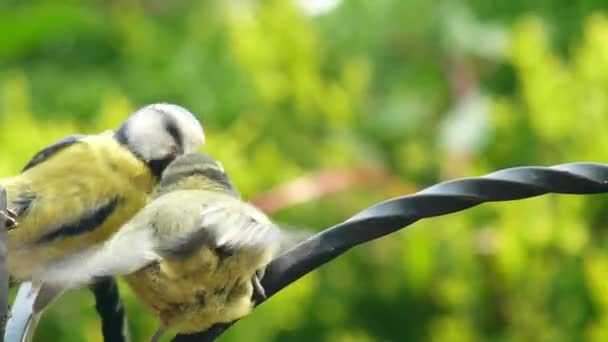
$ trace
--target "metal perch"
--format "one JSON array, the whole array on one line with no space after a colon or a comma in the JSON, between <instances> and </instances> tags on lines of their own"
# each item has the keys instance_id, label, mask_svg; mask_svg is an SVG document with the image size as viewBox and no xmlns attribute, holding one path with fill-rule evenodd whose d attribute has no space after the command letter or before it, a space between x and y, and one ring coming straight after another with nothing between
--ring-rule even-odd
<instances>
[{"instance_id":1,"label":"metal perch","mask_svg":"<svg viewBox=\"0 0 608 342\"><path fill-rule=\"evenodd\" d=\"M549 193L568 194L591 194L608 192L608 164L588 163L571 163L550 167L519 167L502 170L481 177L460 179L437 184L412 195L400 197L383 202L362 211L345 221L321 232L287 251L272 262L268 267L262 283L267 295L266 300L301 277L323 265L355 246L394 232L423 218L448 214L476 206L485 202L518 200ZM235 322L224 324L218 324L204 332L190 335L178 335L172 340L176 342L196 341L198 342L213 341Z\"/></svg>"}]
</instances>

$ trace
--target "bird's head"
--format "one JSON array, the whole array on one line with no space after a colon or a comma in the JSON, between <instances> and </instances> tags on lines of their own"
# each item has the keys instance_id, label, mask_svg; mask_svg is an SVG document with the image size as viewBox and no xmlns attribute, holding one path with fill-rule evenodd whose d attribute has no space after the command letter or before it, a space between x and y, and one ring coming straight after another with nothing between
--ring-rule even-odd
<instances>
[{"instance_id":1,"label":"bird's head","mask_svg":"<svg viewBox=\"0 0 608 342\"><path fill-rule=\"evenodd\" d=\"M176 189L190 189L215 190L230 193L236 196L239 196L238 192L226 173L221 163L205 153L198 152L181 156L177 158L167 167L162 176L157 195Z\"/></svg>"},{"instance_id":2,"label":"bird's head","mask_svg":"<svg viewBox=\"0 0 608 342\"><path fill-rule=\"evenodd\" d=\"M146 106L133 113L117 130L115 134L118 141L125 146L140 159L147 163L158 177L170 162L179 156L197 151L205 142L205 136L201 124L191 112L179 105L164 103L158 103Z\"/></svg>"}]
</instances>

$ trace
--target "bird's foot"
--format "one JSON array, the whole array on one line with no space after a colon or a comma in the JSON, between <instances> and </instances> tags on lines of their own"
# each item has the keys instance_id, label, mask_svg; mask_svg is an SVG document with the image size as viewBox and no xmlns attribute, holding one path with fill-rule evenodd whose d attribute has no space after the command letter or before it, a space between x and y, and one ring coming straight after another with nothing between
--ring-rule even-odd
<instances>
[{"instance_id":1,"label":"bird's foot","mask_svg":"<svg viewBox=\"0 0 608 342\"><path fill-rule=\"evenodd\" d=\"M265 291L262 285L261 284L261 280L263 273L262 271L256 271L252 278L253 292L253 294L252 299L257 303L258 303L267 299L267 296Z\"/></svg>"},{"instance_id":2,"label":"bird's foot","mask_svg":"<svg viewBox=\"0 0 608 342\"><path fill-rule=\"evenodd\" d=\"M9 230L14 228L18 226L18 223L16 219L17 218L17 214L12 210L10 209L5 210L7 211L1 210L0 211L0 217L4 219L5 221L5 228Z\"/></svg>"}]
</instances>

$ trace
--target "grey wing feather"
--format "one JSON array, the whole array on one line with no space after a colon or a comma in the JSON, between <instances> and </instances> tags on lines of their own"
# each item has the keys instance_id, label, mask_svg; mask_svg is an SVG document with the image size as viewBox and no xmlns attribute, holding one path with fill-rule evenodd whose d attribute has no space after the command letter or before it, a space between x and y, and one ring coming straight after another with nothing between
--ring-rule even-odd
<instances>
[{"instance_id":1,"label":"grey wing feather","mask_svg":"<svg viewBox=\"0 0 608 342\"><path fill-rule=\"evenodd\" d=\"M280 227L282 234L280 249L277 254L281 254L289 249L306 240L312 237L315 233L312 229L308 228L304 228L300 226L289 225L287 224L279 223L278 226Z\"/></svg>"},{"instance_id":2,"label":"grey wing feather","mask_svg":"<svg viewBox=\"0 0 608 342\"><path fill-rule=\"evenodd\" d=\"M66 137L48 146L43 149L35 154L25 166L21 172L23 172L41 163L46 160L53 155L63 149L69 146L82 140L86 135L75 134Z\"/></svg>"},{"instance_id":3,"label":"grey wing feather","mask_svg":"<svg viewBox=\"0 0 608 342\"><path fill-rule=\"evenodd\" d=\"M131 222L124 226L109 240L103 244L86 250L71 257L49 265L39 275L40 281L51 284L60 284L66 287L77 287L90 283L97 277L112 275L129 274L153 262L170 257L184 256L204 245L214 248L225 247L229 249L259 249L263 251L275 251L280 247L282 236L280 230L258 209L233 197L222 198L210 196L207 201L195 203L183 194L173 194L177 197L168 196L163 200L157 200L142 210ZM164 216L170 208L176 208L172 200L178 198L188 210L177 215ZM166 227L156 227L164 223Z\"/></svg>"},{"instance_id":4,"label":"grey wing feather","mask_svg":"<svg viewBox=\"0 0 608 342\"><path fill-rule=\"evenodd\" d=\"M166 239L156 247L160 256L173 257L189 254L204 244L212 248L245 249L258 249L265 250L278 248L281 242L281 232L268 218L257 209L236 199L227 201L216 201L211 204L203 205L199 213L199 218L194 226L172 235L170 239Z\"/></svg>"},{"instance_id":5,"label":"grey wing feather","mask_svg":"<svg viewBox=\"0 0 608 342\"><path fill-rule=\"evenodd\" d=\"M140 269L161 258L155 253L157 241L152 228L144 226L133 230L128 224L118 233L105 243L93 247L56 262L46 265L45 269L36 275L39 281L49 284L56 284L68 288L80 287L92 283L96 278L105 276L114 275L128 274Z\"/></svg>"}]
</instances>

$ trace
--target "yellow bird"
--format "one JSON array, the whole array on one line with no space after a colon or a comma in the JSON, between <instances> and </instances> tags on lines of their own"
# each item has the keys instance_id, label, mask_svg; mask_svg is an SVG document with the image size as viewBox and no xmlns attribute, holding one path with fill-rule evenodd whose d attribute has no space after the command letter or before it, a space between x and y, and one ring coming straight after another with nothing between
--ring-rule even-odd
<instances>
[{"instance_id":1,"label":"yellow bird","mask_svg":"<svg viewBox=\"0 0 608 342\"><path fill-rule=\"evenodd\" d=\"M49 270L49 275L57 277L57 281L65 281L71 274L70 287L88 283L97 276L124 274L126 280L136 294L159 319L161 327L179 333L191 333L205 330L216 323L233 321L247 315L253 307L253 295L264 296L264 292L259 282L259 275L280 249L285 241L283 232L259 210L241 199L219 162L201 152L178 157L165 171L152 201L96 251L82 254L80 263L65 263Z\"/></svg>"},{"instance_id":2,"label":"yellow bird","mask_svg":"<svg viewBox=\"0 0 608 342\"><path fill-rule=\"evenodd\" d=\"M160 103L146 106L133 113L118 129L95 135L74 135L61 140L37 153L18 175L0 180L8 194L9 215L16 221L10 222L7 238L10 275L20 281L31 281L38 286L46 283L44 275L54 264L63 262L107 239L145 205L158 183L162 172L171 161L181 154L194 152L204 144L205 137L200 123L191 112L182 107L172 104ZM56 292L60 292L62 283L56 283Z\"/></svg>"}]
</instances>

